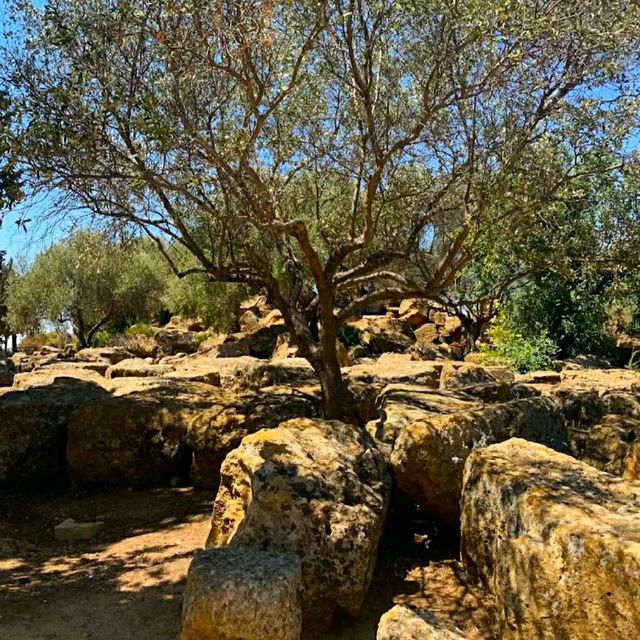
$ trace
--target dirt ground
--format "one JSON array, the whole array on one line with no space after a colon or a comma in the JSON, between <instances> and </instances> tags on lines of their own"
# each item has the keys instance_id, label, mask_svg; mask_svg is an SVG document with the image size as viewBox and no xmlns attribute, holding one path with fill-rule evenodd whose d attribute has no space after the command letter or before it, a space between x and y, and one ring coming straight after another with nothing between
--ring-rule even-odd
<instances>
[{"instance_id":1,"label":"dirt ground","mask_svg":"<svg viewBox=\"0 0 640 640\"><path fill-rule=\"evenodd\" d=\"M86 493L58 490L36 494L0 494L0 640L178 640L180 630L181 595L188 566L194 550L202 547L209 529L212 493L183 488L143 491L118 491ZM445 559L449 553L427 548L426 537L418 535L408 547L395 531L381 543L380 560L361 615L357 620L339 618L322 640L374 640L379 617L396 602L426 606L438 617L464 630L470 639L489 640L493 639L491 602L474 587L467 584L457 562ZM55 541L53 526L69 516L79 521L105 520L105 528L93 541L69 543Z\"/></svg>"}]
</instances>

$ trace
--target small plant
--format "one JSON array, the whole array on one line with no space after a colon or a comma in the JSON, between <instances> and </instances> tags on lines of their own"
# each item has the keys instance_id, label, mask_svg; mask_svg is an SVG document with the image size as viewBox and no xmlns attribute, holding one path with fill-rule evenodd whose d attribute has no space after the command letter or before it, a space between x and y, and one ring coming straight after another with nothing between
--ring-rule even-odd
<instances>
[{"instance_id":1,"label":"small plant","mask_svg":"<svg viewBox=\"0 0 640 640\"><path fill-rule=\"evenodd\" d=\"M111 335L108 331L100 331L94 335L91 341L91 347L96 348L103 348L108 346ZM80 345L77 346L80 347Z\"/></svg>"},{"instance_id":2,"label":"small plant","mask_svg":"<svg viewBox=\"0 0 640 640\"><path fill-rule=\"evenodd\" d=\"M487 336L490 344L484 344L479 348L483 363L507 366L521 373L531 371L551 368L553 359L558 351L557 345L548 336L544 330L535 336L526 337L508 327L508 323L504 314L500 314L496 319L493 324L487 331Z\"/></svg>"},{"instance_id":3,"label":"small plant","mask_svg":"<svg viewBox=\"0 0 640 640\"><path fill-rule=\"evenodd\" d=\"M344 325L339 328L338 333L338 339L345 347L349 348L359 344L360 340L360 331L354 327L348 325Z\"/></svg>"},{"instance_id":4,"label":"small plant","mask_svg":"<svg viewBox=\"0 0 640 640\"><path fill-rule=\"evenodd\" d=\"M125 329L124 335L129 336L139 336L154 337L157 332L157 329L147 324L139 323L140 324L135 324Z\"/></svg>"},{"instance_id":5,"label":"small plant","mask_svg":"<svg viewBox=\"0 0 640 640\"><path fill-rule=\"evenodd\" d=\"M38 350L44 346L48 346L61 349L65 347L67 341L67 337L65 334L57 332L52 332L46 333L42 332L40 333L36 333L23 337L19 345L19 349L27 354L31 354Z\"/></svg>"}]
</instances>

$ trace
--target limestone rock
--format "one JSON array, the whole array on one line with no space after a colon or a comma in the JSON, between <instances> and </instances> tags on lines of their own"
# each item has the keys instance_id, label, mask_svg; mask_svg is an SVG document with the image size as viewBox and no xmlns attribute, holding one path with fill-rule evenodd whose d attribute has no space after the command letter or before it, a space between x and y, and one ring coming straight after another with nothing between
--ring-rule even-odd
<instances>
[{"instance_id":1,"label":"limestone rock","mask_svg":"<svg viewBox=\"0 0 640 640\"><path fill-rule=\"evenodd\" d=\"M298 356L298 347L293 343L289 334L281 334L277 339L272 356L272 360L280 360L288 358L293 358Z\"/></svg>"},{"instance_id":2,"label":"limestone rock","mask_svg":"<svg viewBox=\"0 0 640 640\"><path fill-rule=\"evenodd\" d=\"M429 361L417 361L411 360L411 356L397 354L392 358L392 354L386 354L382 359L372 363L355 365L344 370L344 377L356 408L361 424L365 424L378 416L377 401L378 396L388 384L413 384L434 388L438 388L442 363Z\"/></svg>"},{"instance_id":3,"label":"limestone rock","mask_svg":"<svg viewBox=\"0 0 640 640\"><path fill-rule=\"evenodd\" d=\"M155 381L146 389L133 388L131 392L108 396L79 408L70 415L66 451L69 476L72 482L112 486L133 485L148 486L168 484L171 477L187 475L191 456L186 440L186 423L198 409L203 410L208 406L210 386L193 383L176 383L159 387Z\"/></svg>"},{"instance_id":4,"label":"limestone rock","mask_svg":"<svg viewBox=\"0 0 640 640\"><path fill-rule=\"evenodd\" d=\"M201 340L201 333L183 329L170 327L162 329L156 333L155 339L162 354L167 355L173 355L179 353L193 353L197 351Z\"/></svg>"},{"instance_id":5,"label":"limestone rock","mask_svg":"<svg viewBox=\"0 0 640 640\"><path fill-rule=\"evenodd\" d=\"M54 535L57 540L70 542L82 540L88 540L99 534L104 529L104 522L100 521L92 522L76 522L73 518L69 518L54 527Z\"/></svg>"},{"instance_id":6,"label":"limestone rock","mask_svg":"<svg viewBox=\"0 0 640 640\"><path fill-rule=\"evenodd\" d=\"M418 345L427 344L432 344L438 341L439 337L438 328L435 323L426 323L421 326L415 330L415 335Z\"/></svg>"},{"instance_id":7,"label":"limestone rock","mask_svg":"<svg viewBox=\"0 0 640 640\"><path fill-rule=\"evenodd\" d=\"M301 633L301 613L299 593L301 586L300 562L295 555L250 548L227 548L198 550L190 566L183 600L181 640L299 640Z\"/></svg>"},{"instance_id":8,"label":"limestone rock","mask_svg":"<svg viewBox=\"0 0 640 640\"><path fill-rule=\"evenodd\" d=\"M13 382L14 374L14 369L13 364L9 365L9 363L4 361L0 360L0 387L8 387L12 386Z\"/></svg>"},{"instance_id":9,"label":"limestone rock","mask_svg":"<svg viewBox=\"0 0 640 640\"><path fill-rule=\"evenodd\" d=\"M67 452L69 474L72 482L112 486L130 485L149 486L168 485L172 477L190 475L195 484L213 489L217 486L220 466L228 452L237 446L244 436L259 429L276 426L281 420L296 416L311 416L316 410L316 404L309 397L286 388L241 393L187 380L119 378L112 394L74 411L69 421Z\"/></svg>"},{"instance_id":10,"label":"limestone rock","mask_svg":"<svg viewBox=\"0 0 640 640\"><path fill-rule=\"evenodd\" d=\"M319 400L297 390L284 387L268 387L251 392L235 393L223 390L211 396L208 407L198 410L188 422L186 432L186 443L194 450L190 473L191 480L198 487L217 488L220 477L220 469L226 456L239 445L244 437L262 429L270 429L276 427L279 423L292 418L317 416Z\"/></svg>"},{"instance_id":11,"label":"limestone rock","mask_svg":"<svg viewBox=\"0 0 640 640\"><path fill-rule=\"evenodd\" d=\"M215 501L211 532L206 546L253 546L294 553L301 559L303 588L302 593L303 623L309 628L327 625L334 611L339 610L354 615L359 611L374 569L378 542L383 528L390 486L383 458L365 431L337 421L298 419L286 422L274 429L261 431L245 438L240 446L228 455L222 467L220 488Z\"/></svg>"},{"instance_id":12,"label":"limestone rock","mask_svg":"<svg viewBox=\"0 0 640 640\"><path fill-rule=\"evenodd\" d=\"M464 640L465 636L455 630L443 627L435 618L425 611L417 611L403 605L396 605L381 617L377 631L376 640Z\"/></svg>"},{"instance_id":13,"label":"limestone rock","mask_svg":"<svg viewBox=\"0 0 640 640\"><path fill-rule=\"evenodd\" d=\"M107 347L103 348L89 348L83 349L77 352L76 357L77 360L83 362L95 362L106 361L110 364L116 364L121 361L132 357L131 353L122 348L116 347Z\"/></svg>"},{"instance_id":14,"label":"limestone rock","mask_svg":"<svg viewBox=\"0 0 640 640\"><path fill-rule=\"evenodd\" d=\"M462 411L479 408L482 404L470 396L460 392L450 392L438 390L425 386L409 384L392 384L385 387L378 397L377 401L380 414L378 420L373 422L369 431L376 440L387 445L393 446L402 430L415 422L428 419L436 415L450 414Z\"/></svg>"},{"instance_id":15,"label":"limestone rock","mask_svg":"<svg viewBox=\"0 0 640 640\"><path fill-rule=\"evenodd\" d=\"M490 368L466 363L450 362L446 362L442 370L440 381L440 388L445 389L462 389L465 387L480 384L490 383L498 381L513 382L514 376L504 368L498 367Z\"/></svg>"},{"instance_id":16,"label":"limestone rock","mask_svg":"<svg viewBox=\"0 0 640 640\"><path fill-rule=\"evenodd\" d=\"M254 389L282 385L290 385L294 387L301 385L318 382L317 375L307 360L303 358L288 358L283 360L259 361L256 365L238 373L234 384L240 388L249 388Z\"/></svg>"},{"instance_id":17,"label":"limestone rock","mask_svg":"<svg viewBox=\"0 0 640 640\"><path fill-rule=\"evenodd\" d=\"M398 486L419 505L443 520L454 521L459 517L459 503L462 486L462 474L465 461L473 450L517 436L544 443L561 450L567 450L567 432L557 408L550 399L538 397L485 406L448 415L428 416L405 427L398 436L390 457L391 467Z\"/></svg>"},{"instance_id":18,"label":"limestone rock","mask_svg":"<svg viewBox=\"0 0 640 640\"><path fill-rule=\"evenodd\" d=\"M502 630L504 639L562 638L600 640L637 638L640 625L640 544L640 485L620 480L543 446L518 439L475 451L469 458L465 467L462 503L462 558L468 570L483 581L496 596Z\"/></svg>"},{"instance_id":19,"label":"limestone rock","mask_svg":"<svg viewBox=\"0 0 640 640\"><path fill-rule=\"evenodd\" d=\"M244 333L236 333L234 334L223 334L207 340L201 343L198 350L201 353L206 353L213 357L224 358L250 356L249 344Z\"/></svg>"},{"instance_id":20,"label":"limestone rock","mask_svg":"<svg viewBox=\"0 0 640 640\"><path fill-rule=\"evenodd\" d=\"M108 393L97 385L71 378L61 378L42 386L22 390L9 389L0 396L0 486L16 487L23 484L52 483L63 481L66 477L65 446L67 426L70 414L78 407L98 400Z\"/></svg>"},{"instance_id":21,"label":"limestone rock","mask_svg":"<svg viewBox=\"0 0 640 640\"><path fill-rule=\"evenodd\" d=\"M581 368L576 370L570 370L566 369L561 372L561 385L563 388L584 389L596 389L602 391L606 389L632 392L636 385L640 385L640 373L627 369L591 369Z\"/></svg>"},{"instance_id":22,"label":"limestone rock","mask_svg":"<svg viewBox=\"0 0 640 640\"><path fill-rule=\"evenodd\" d=\"M176 369L170 365L162 365L150 364L140 358L131 358L119 362L118 364L112 365L105 371L105 378L110 379L120 377L160 377L169 373Z\"/></svg>"},{"instance_id":23,"label":"limestone rock","mask_svg":"<svg viewBox=\"0 0 640 640\"><path fill-rule=\"evenodd\" d=\"M559 384L561 381L561 373L554 371L535 371L529 373L516 376L516 380L520 383L531 384Z\"/></svg>"},{"instance_id":24,"label":"limestone rock","mask_svg":"<svg viewBox=\"0 0 640 640\"><path fill-rule=\"evenodd\" d=\"M369 348L373 354L378 354L389 352L402 352L413 345L416 341L415 336L409 324L401 320L385 316L366 316L358 320L349 322L348 326L352 327L359 332L359 340L361 344Z\"/></svg>"}]
</instances>

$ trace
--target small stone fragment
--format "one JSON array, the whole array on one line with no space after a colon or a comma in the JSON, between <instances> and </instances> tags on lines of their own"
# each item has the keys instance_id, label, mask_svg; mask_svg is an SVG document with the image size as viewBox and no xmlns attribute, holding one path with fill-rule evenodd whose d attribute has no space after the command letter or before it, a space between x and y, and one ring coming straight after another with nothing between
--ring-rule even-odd
<instances>
[{"instance_id":1,"label":"small stone fragment","mask_svg":"<svg viewBox=\"0 0 640 640\"><path fill-rule=\"evenodd\" d=\"M88 522L77 522L72 518L67 518L58 525L54 527L54 534L57 540L71 542L71 541L88 540L94 537L102 531L104 527L104 521Z\"/></svg>"}]
</instances>

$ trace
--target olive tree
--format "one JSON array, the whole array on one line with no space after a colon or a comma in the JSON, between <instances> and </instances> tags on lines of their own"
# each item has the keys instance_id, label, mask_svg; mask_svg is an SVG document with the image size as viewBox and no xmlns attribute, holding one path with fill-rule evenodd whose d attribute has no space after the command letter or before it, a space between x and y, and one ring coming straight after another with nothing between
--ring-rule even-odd
<instances>
[{"instance_id":1,"label":"olive tree","mask_svg":"<svg viewBox=\"0 0 640 640\"><path fill-rule=\"evenodd\" d=\"M344 392L336 350L338 328L372 303L441 295L471 258L486 229L515 226L544 205L559 187L573 180L571 170L557 174L532 161L531 147L570 148L575 160L604 146L623 148L634 113L639 30L638 5L627 0L564 2L553 0L309 0L217 0L51 0L41 9L15 1L15 30L3 55L4 73L22 108L15 136L32 194L44 189L59 196L58 209L74 207L141 228L152 237L180 276L201 272L211 280L263 288L280 311L295 343L320 376L326 417L342 415ZM189 262L173 262L166 245L180 244L190 255ZM526 188L534 178L540 188Z\"/></svg>"},{"instance_id":2,"label":"olive tree","mask_svg":"<svg viewBox=\"0 0 640 640\"><path fill-rule=\"evenodd\" d=\"M22 273L16 274L9 282L6 299L8 324L15 332L26 333L40 330L44 322L60 326L71 325L80 347L89 347L96 333L108 327L109 323L128 317L133 321L147 320L159 309L166 279L153 257L139 247L114 243L106 234L80 231L68 239L55 244L35 258L33 265Z\"/></svg>"}]
</instances>

